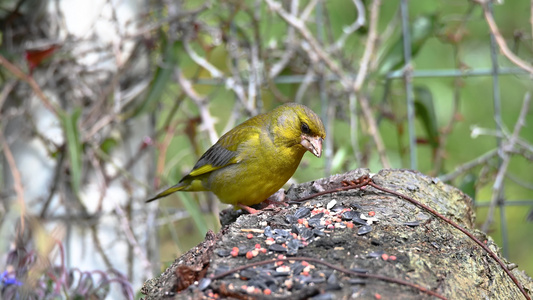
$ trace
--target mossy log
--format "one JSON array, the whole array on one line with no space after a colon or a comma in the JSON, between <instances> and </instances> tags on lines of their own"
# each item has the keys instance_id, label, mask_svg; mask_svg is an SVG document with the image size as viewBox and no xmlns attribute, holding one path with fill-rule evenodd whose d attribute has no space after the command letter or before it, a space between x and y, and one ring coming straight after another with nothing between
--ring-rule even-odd
<instances>
[{"instance_id":1,"label":"mossy log","mask_svg":"<svg viewBox=\"0 0 533 300\"><path fill-rule=\"evenodd\" d=\"M205 241L176 260L160 277L147 281L142 290L147 299L173 298L178 299L197 299L217 295L222 298L247 299L377 299L434 299L430 295L415 288L376 278L360 277L366 274L375 274L411 283L449 299L525 299L520 291L497 263L466 235L424 210L396 196L367 187L323 195L301 203L252 215L244 214L225 226L218 234L208 233ZM499 250L490 237L474 229L475 217L472 200L461 191L434 178L410 170L383 170L372 177L372 181L379 185L411 197L429 206L471 232L501 257ZM286 193L286 199L295 200L326 190L335 189L368 173L367 169L358 169L351 172L293 186ZM533 281L524 272L515 267L512 272L530 295L533 290ZM268 264L233 272L232 270L249 264L281 257L292 258L296 260ZM211 275L230 270L231 275L213 280ZM317 259L330 264L324 265L315 261ZM351 275L341 270L352 270ZM298 259L310 258L304 263Z\"/></svg>"}]
</instances>

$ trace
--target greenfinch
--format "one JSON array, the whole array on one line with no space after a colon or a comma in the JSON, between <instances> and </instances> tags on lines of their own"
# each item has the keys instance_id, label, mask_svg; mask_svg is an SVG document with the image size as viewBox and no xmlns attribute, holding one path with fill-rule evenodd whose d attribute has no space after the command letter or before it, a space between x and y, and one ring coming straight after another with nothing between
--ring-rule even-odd
<instances>
[{"instance_id":1,"label":"greenfinch","mask_svg":"<svg viewBox=\"0 0 533 300\"><path fill-rule=\"evenodd\" d=\"M253 214L257 211L248 206L259 204L280 189L293 175L306 150L320 158L322 151L322 143L326 135L324 126L318 115L304 105L293 103L288 103L278 107L271 111L251 118L226 133L210 148L204 153L195 165L190 173L182 178L179 183L163 191L147 201L148 202L164 197L178 191L211 191L218 197L221 202L240 207Z\"/></svg>"}]
</instances>

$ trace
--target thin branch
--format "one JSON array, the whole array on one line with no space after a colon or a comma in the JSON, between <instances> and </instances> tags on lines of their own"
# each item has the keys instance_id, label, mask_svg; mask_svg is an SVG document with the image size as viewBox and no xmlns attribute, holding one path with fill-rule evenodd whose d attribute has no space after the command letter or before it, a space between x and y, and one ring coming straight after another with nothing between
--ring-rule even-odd
<instances>
[{"instance_id":1,"label":"thin branch","mask_svg":"<svg viewBox=\"0 0 533 300\"><path fill-rule=\"evenodd\" d=\"M152 277L151 270L151 263L148 259L145 253L140 246L132 230L132 226L126 215L126 214L119 204L115 205L115 210L119 218L120 223L124 233L131 247L132 246L137 257L141 262L146 272L144 275L148 278Z\"/></svg>"},{"instance_id":2,"label":"thin branch","mask_svg":"<svg viewBox=\"0 0 533 300\"><path fill-rule=\"evenodd\" d=\"M300 19L304 22L308 21L307 20L318 3L319 0L311 0L306 7L305 7L300 16Z\"/></svg>"},{"instance_id":3,"label":"thin branch","mask_svg":"<svg viewBox=\"0 0 533 300\"><path fill-rule=\"evenodd\" d=\"M342 34L339 38L334 44L331 50L338 50L343 48L348 37L356 31L365 24L366 20L365 9L364 4L359 0L353 0L355 6L357 11L357 18L350 26L343 28ZM370 35L369 38L370 40Z\"/></svg>"},{"instance_id":4,"label":"thin branch","mask_svg":"<svg viewBox=\"0 0 533 300\"><path fill-rule=\"evenodd\" d=\"M337 64L329 55L320 45L313 35L305 25L301 19L296 18L283 9L281 4L272 0L265 0L269 6L271 10L277 13L290 25L297 29L298 31L304 38L309 44L312 49L317 56L327 65L329 69L340 77L341 82L346 88L349 84L342 70Z\"/></svg>"},{"instance_id":5,"label":"thin branch","mask_svg":"<svg viewBox=\"0 0 533 300\"><path fill-rule=\"evenodd\" d=\"M26 213L26 209L24 197L24 190L23 186L20 172L16 164L16 162L11 151L7 142L5 139L2 131L0 131L0 143L2 144L2 148L6 159L9 165L13 179L14 183L14 189L16 193L17 197L17 201L19 204L21 212L20 218L21 226L21 231L24 231L25 225L25 220L24 220Z\"/></svg>"},{"instance_id":6,"label":"thin branch","mask_svg":"<svg viewBox=\"0 0 533 300\"><path fill-rule=\"evenodd\" d=\"M316 75L313 69L314 68L308 68L306 73L302 81L299 86L295 96L295 100L294 101L298 103L302 103L302 100L305 95L305 93L310 85L313 81L314 76Z\"/></svg>"},{"instance_id":7,"label":"thin branch","mask_svg":"<svg viewBox=\"0 0 533 300\"><path fill-rule=\"evenodd\" d=\"M290 61L293 56L295 52L295 30L293 26L288 26L287 31L287 37L285 41L286 45L286 50L279 61L272 65L268 74L269 78L272 79L279 75ZM298 0L292 0L291 5L290 11L291 15L297 16L298 11Z\"/></svg>"},{"instance_id":8,"label":"thin branch","mask_svg":"<svg viewBox=\"0 0 533 300\"><path fill-rule=\"evenodd\" d=\"M8 96L11 92L15 86L17 82L16 80L10 80L4 83L4 88L3 88L1 93L0 94L0 112L2 108L4 103Z\"/></svg>"},{"instance_id":9,"label":"thin branch","mask_svg":"<svg viewBox=\"0 0 533 300\"><path fill-rule=\"evenodd\" d=\"M211 115L208 108L208 104L205 98L199 95L194 89L191 82L188 79L187 80L181 71L182 70L176 69L176 76L180 85L189 98L191 98L198 108L202 119L202 123L210 138L211 143L214 144L217 142L218 138L218 134L217 134L214 126L215 122L215 118Z\"/></svg>"},{"instance_id":10,"label":"thin branch","mask_svg":"<svg viewBox=\"0 0 533 300\"><path fill-rule=\"evenodd\" d=\"M476 0L483 8L485 18L489 26L491 33L493 34L502 54L506 57L513 63L533 75L533 66L529 64L525 61L520 58L516 55L509 49L505 40L501 34L497 25L489 8L489 1L485 0Z\"/></svg>"},{"instance_id":11,"label":"thin branch","mask_svg":"<svg viewBox=\"0 0 533 300\"><path fill-rule=\"evenodd\" d=\"M480 165L482 165L497 156L498 152L498 149L494 149L462 165L456 167L454 171L444 175L438 177L444 182L449 182L453 180L462 174Z\"/></svg>"},{"instance_id":12,"label":"thin branch","mask_svg":"<svg viewBox=\"0 0 533 300\"><path fill-rule=\"evenodd\" d=\"M194 62L195 62L200 66L207 70L211 75L214 78L222 78L224 74L217 68L209 62L204 58L196 53L191 47L189 41L186 39L183 40L183 45L186 52Z\"/></svg>"},{"instance_id":13,"label":"thin branch","mask_svg":"<svg viewBox=\"0 0 533 300\"><path fill-rule=\"evenodd\" d=\"M58 116L58 112L57 108L53 105L45 95L37 83L34 78L24 73L20 68L8 61L5 57L0 54L0 65L3 65L8 71L21 80L29 84L32 89L43 103L45 107L55 114L54 115Z\"/></svg>"},{"instance_id":14,"label":"thin branch","mask_svg":"<svg viewBox=\"0 0 533 300\"><path fill-rule=\"evenodd\" d=\"M362 86L367 74L370 60L374 52L374 47L377 41L378 36L377 33L377 23L379 16L381 1L379 0L374 0L372 3L370 17L369 32L365 47L364 53L360 63L359 70L353 85L353 89L357 96L360 92ZM386 154L386 150L381 136L377 127L377 123L373 115L367 98L363 96L350 98L350 108L355 110L355 103L351 103L359 99L363 113L367 121L369 128L369 132L373 138L382 164L384 168L390 168L391 166ZM354 118L354 112L352 112L350 117Z\"/></svg>"},{"instance_id":15,"label":"thin branch","mask_svg":"<svg viewBox=\"0 0 533 300\"><path fill-rule=\"evenodd\" d=\"M155 177L155 181L154 183L156 188L160 188L160 178L159 174L163 174L165 168L166 162L166 155L170 144L174 136L175 132L176 125L172 124L174 125L165 127L165 134L161 142L157 144L157 146L159 153L156 163L156 174L159 175Z\"/></svg>"},{"instance_id":16,"label":"thin branch","mask_svg":"<svg viewBox=\"0 0 533 300\"><path fill-rule=\"evenodd\" d=\"M353 88L356 93L359 93L363 83L366 77L371 56L373 55L375 46L378 38L377 31L378 22L381 0L374 0L370 9L371 10L370 17L369 32L367 40L365 46L365 50L363 56L359 65L359 69L354 83Z\"/></svg>"},{"instance_id":17,"label":"thin branch","mask_svg":"<svg viewBox=\"0 0 533 300\"><path fill-rule=\"evenodd\" d=\"M501 153L502 162L498 171L492 190L492 196L488 214L486 219L482 227L482 231L486 232L492 224L494 220L494 214L495 208L499 201L504 201L500 198L503 193L503 183L511 157L510 153L514 148L518 139L518 135L525 124L525 119L529 110L529 107L531 98L529 93L526 93L523 102L520 114L511 136L507 142L502 144Z\"/></svg>"},{"instance_id":18,"label":"thin branch","mask_svg":"<svg viewBox=\"0 0 533 300\"><path fill-rule=\"evenodd\" d=\"M95 227L98 225L94 225L90 226L91 235L93 240L93 242L104 263L108 269L113 269L114 267L109 258L106 254L106 252L98 236L97 228Z\"/></svg>"}]
</instances>

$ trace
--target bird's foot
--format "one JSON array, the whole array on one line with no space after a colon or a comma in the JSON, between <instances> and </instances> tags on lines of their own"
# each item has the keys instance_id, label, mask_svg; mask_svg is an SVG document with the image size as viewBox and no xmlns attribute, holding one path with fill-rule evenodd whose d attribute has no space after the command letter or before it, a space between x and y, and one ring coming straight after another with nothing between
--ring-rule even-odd
<instances>
[{"instance_id":1,"label":"bird's foot","mask_svg":"<svg viewBox=\"0 0 533 300\"><path fill-rule=\"evenodd\" d=\"M255 214L261 212L262 210L269 209L276 209L280 207L278 206L288 206L288 203L285 202L285 194L283 189L280 189L280 190L262 202L261 203L261 207L259 210L243 204L241 203L237 203L237 206L251 214Z\"/></svg>"},{"instance_id":2,"label":"bird's foot","mask_svg":"<svg viewBox=\"0 0 533 300\"><path fill-rule=\"evenodd\" d=\"M246 211L250 214L256 214L260 212L261 212L261 210L257 210L249 206L239 203L237 203L237 207L238 206L242 209Z\"/></svg>"},{"instance_id":3,"label":"bird's foot","mask_svg":"<svg viewBox=\"0 0 533 300\"><path fill-rule=\"evenodd\" d=\"M275 209L276 207L283 206L285 207L289 205L285 201L285 194L283 189L282 189L277 192L261 203L264 205L268 205L262 209Z\"/></svg>"}]
</instances>

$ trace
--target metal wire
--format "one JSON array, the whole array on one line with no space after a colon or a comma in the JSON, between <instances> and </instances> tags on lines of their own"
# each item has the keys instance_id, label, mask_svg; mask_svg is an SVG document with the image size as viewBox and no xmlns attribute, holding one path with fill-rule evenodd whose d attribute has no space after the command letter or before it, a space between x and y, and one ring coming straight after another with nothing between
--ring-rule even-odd
<instances>
[{"instance_id":1,"label":"metal wire","mask_svg":"<svg viewBox=\"0 0 533 300\"><path fill-rule=\"evenodd\" d=\"M415 122L415 114L413 90L412 79L411 72L412 74L411 59L411 39L409 27L409 15L408 0L402 0L400 4L402 26L403 42L404 58L405 64L403 69L406 98L408 125L409 148L410 154L410 168L414 170L418 169L416 141Z\"/></svg>"},{"instance_id":2,"label":"metal wire","mask_svg":"<svg viewBox=\"0 0 533 300\"><path fill-rule=\"evenodd\" d=\"M480 68L478 69L469 69L465 70L451 69L417 70L412 71L411 76L413 78L421 78L462 77L492 76L494 70L486 68ZM282 75L273 79L272 82L279 84L299 84L305 81L305 75ZM525 70L518 68L499 68L498 75L524 75L528 74ZM201 78L196 81L197 84L204 85L224 85L226 79L222 78L219 79L215 78ZM323 80L330 82L339 80L339 77L335 75L329 75L325 76L314 76L308 80L312 82L316 82ZM387 76L388 79L399 79L404 77L403 69L391 72ZM244 85L248 83L246 80L243 80ZM261 82L261 84L266 84L266 82ZM353 79L355 79L355 75L353 75Z\"/></svg>"},{"instance_id":3,"label":"metal wire","mask_svg":"<svg viewBox=\"0 0 533 300\"><path fill-rule=\"evenodd\" d=\"M497 132L501 132L502 119L501 116L501 98L499 78L499 69L497 48L498 48L494 35L491 32L490 37L491 58L492 68L493 96L494 115L495 125ZM502 188L498 191L499 195L497 195L499 211L500 213L500 223L502 239L502 248L504 257L509 257L507 227L507 221L505 215L505 210L504 199L503 199L505 187L502 182ZM501 149L502 139L498 134L496 140L498 149ZM501 157L498 158L498 170L502 163ZM489 9L492 15L492 3L489 3Z\"/></svg>"}]
</instances>

